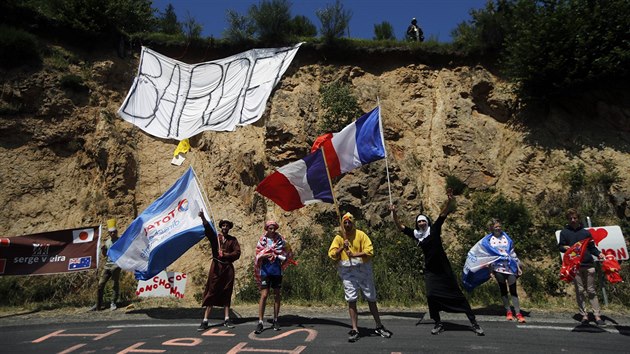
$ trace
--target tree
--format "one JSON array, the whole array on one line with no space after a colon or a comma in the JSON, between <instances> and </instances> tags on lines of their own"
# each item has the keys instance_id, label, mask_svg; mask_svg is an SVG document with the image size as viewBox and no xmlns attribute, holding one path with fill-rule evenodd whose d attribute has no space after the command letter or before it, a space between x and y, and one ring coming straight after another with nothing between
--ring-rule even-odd
<instances>
[{"instance_id":1,"label":"tree","mask_svg":"<svg viewBox=\"0 0 630 354\"><path fill-rule=\"evenodd\" d=\"M337 38L341 38L348 28L352 14L350 10L344 10L343 5L340 0L336 0L335 5L328 5L323 9L316 10L316 15L322 24L320 32L326 41L330 42Z\"/></svg>"},{"instance_id":2,"label":"tree","mask_svg":"<svg viewBox=\"0 0 630 354\"><path fill-rule=\"evenodd\" d=\"M196 39L200 39L203 28L202 25L195 20L190 14L191 13L187 13L187 17L185 22L183 24L183 29L187 39L189 40Z\"/></svg>"},{"instance_id":3,"label":"tree","mask_svg":"<svg viewBox=\"0 0 630 354\"><path fill-rule=\"evenodd\" d=\"M52 12L52 16L64 24L76 30L94 33L102 33L122 31L129 33L133 33L147 31L154 27L155 20L154 15L155 10L151 6L151 0L113 0L109 1L95 0L50 0L50 6L48 7Z\"/></svg>"},{"instance_id":4,"label":"tree","mask_svg":"<svg viewBox=\"0 0 630 354\"><path fill-rule=\"evenodd\" d=\"M249 10L249 14L255 24L255 30L258 35L258 39L265 43L276 44L286 42L289 36L291 27L291 16L290 11L291 3L286 0L263 0L257 5L252 5Z\"/></svg>"},{"instance_id":5,"label":"tree","mask_svg":"<svg viewBox=\"0 0 630 354\"><path fill-rule=\"evenodd\" d=\"M495 4L493 1L488 1L485 8L477 10L471 10L470 14L473 19L469 22L461 22L452 33L453 40L455 47L459 50L472 54L498 54L504 47L504 40L513 20L512 5L513 0L497 0Z\"/></svg>"},{"instance_id":6,"label":"tree","mask_svg":"<svg viewBox=\"0 0 630 354\"><path fill-rule=\"evenodd\" d=\"M630 74L630 45L627 39L630 26L630 2L626 0L548 0L544 1L526 0L497 0L488 2L486 8L471 12L472 22L460 24L453 34L455 47L469 53L496 56L504 74L519 85L522 96L542 97L565 93L599 83L626 80Z\"/></svg>"},{"instance_id":7,"label":"tree","mask_svg":"<svg viewBox=\"0 0 630 354\"><path fill-rule=\"evenodd\" d=\"M623 0L596 1L590 0L556 0L534 5L522 0L513 5L513 25L506 31L504 52L501 57L502 66L505 73L522 83L522 89L528 94L545 96L601 82L627 79L630 74L630 45L628 38L630 23L630 2Z\"/></svg>"},{"instance_id":8,"label":"tree","mask_svg":"<svg viewBox=\"0 0 630 354\"><path fill-rule=\"evenodd\" d=\"M182 25L178 21L173 5L170 2L162 15L157 19L158 27L158 31L164 33L168 34L175 35L183 33Z\"/></svg>"},{"instance_id":9,"label":"tree","mask_svg":"<svg viewBox=\"0 0 630 354\"><path fill-rule=\"evenodd\" d=\"M250 18L246 16L242 16L233 10L227 10L226 14L226 18L228 23L228 28L224 31L223 36L228 42L237 43L241 43L252 39L255 30L252 22Z\"/></svg>"},{"instance_id":10,"label":"tree","mask_svg":"<svg viewBox=\"0 0 630 354\"><path fill-rule=\"evenodd\" d=\"M352 93L349 85L339 81L335 81L320 88L320 102L324 112L320 124L320 128L325 132L330 132L339 131L351 122L361 116L363 113L359 106L356 98Z\"/></svg>"},{"instance_id":11,"label":"tree","mask_svg":"<svg viewBox=\"0 0 630 354\"><path fill-rule=\"evenodd\" d=\"M394 40L396 39L394 33L393 27L389 22L385 21L380 24L375 24L374 27L375 36L374 39L377 40Z\"/></svg>"},{"instance_id":12,"label":"tree","mask_svg":"<svg viewBox=\"0 0 630 354\"><path fill-rule=\"evenodd\" d=\"M291 22L291 34L296 36L307 37L315 37L317 33L317 29L315 25L310 21L310 19L302 15L297 15L299 16L295 16Z\"/></svg>"}]
</instances>

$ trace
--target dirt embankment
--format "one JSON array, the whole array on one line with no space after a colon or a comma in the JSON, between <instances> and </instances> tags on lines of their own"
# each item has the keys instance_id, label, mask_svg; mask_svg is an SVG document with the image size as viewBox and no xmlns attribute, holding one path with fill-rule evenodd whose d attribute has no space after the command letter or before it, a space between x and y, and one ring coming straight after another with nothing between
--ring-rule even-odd
<instances>
[{"instance_id":1,"label":"dirt embankment","mask_svg":"<svg viewBox=\"0 0 630 354\"><path fill-rule=\"evenodd\" d=\"M304 156L318 133L317 124L322 112L318 88L337 79L349 83L364 112L381 103L392 195L402 215L412 215L421 209L434 216L444 198L445 177L453 174L474 190L494 189L541 212L548 197L566 188L558 177L571 165L583 162L588 173L601 170L610 162L620 171L630 170L630 110L622 92L614 96L593 94L575 101L557 102L538 112L530 112L528 122L515 124L513 119L520 109L508 85L482 66L420 62L415 58L381 54L355 61L345 57L334 61L300 52L269 100L263 119L252 125L238 128L235 132L205 132L191 139L193 150L181 168L169 164L177 142L153 138L116 115L136 72L138 56L120 59L113 53L85 54L62 69L46 60L42 69L4 73L1 100L21 107L19 115L0 115L0 204L4 205L0 220L0 235L11 236L101 223L114 216L123 228L160 195L191 165L195 168L208 195L215 219L228 218L236 223L232 233L239 238L243 252L236 269L247 269L253 258L255 243L266 219L277 219L282 233L295 242L294 230L305 227L321 232L312 220L316 214L333 210L332 205L312 205L288 214L254 191L257 184L275 168ZM334 187L342 209L350 211L373 225L391 222L388 215L389 192L383 160L341 177ZM209 265L209 249L203 241L169 268L204 275ZM620 217L629 215L630 178L624 172L608 192ZM60 80L70 72L84 78L83 88L63 88ZM461 224L470 202L462 197L454 221Z\"/></svg>"}]
</instances>

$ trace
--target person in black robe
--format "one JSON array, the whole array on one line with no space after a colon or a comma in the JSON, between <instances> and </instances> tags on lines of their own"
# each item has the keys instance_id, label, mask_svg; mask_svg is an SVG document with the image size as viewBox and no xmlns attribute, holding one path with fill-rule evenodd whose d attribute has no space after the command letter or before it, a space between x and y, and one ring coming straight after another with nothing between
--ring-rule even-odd
<instances>
[{"instance_id":1,"label":"person in black robe","mask_svg":"<svg viewBox=\"0 0 630 354\"><path fill-rule=\"evenodd\" d=\"M233 228L233 222L226 220L219 220L220 234L216 233L205 218L203 211L198 212L202 220L206 237L210 242L213 256L204 293L202 306L206 307L204 313L204 318L197 331L203 331L209 328L208 320L213 306L224 306L224 326L230 328L235 328L230 320L229 313L234 284L235 272L233 263L240 258L241 252L239 243L237 239L229 234L229 230Z\"/></svg>"},{"instance_id":2,"label":"person in black robe","mask_svg":"<svg viewBox=\"0 0 630 354\"><path fill-rule=\"evenodd\" d=\"M389 206L396 226L406 235L413 239L423 250L425 261L424 270L426 293L430 317L435 321L435 325L431 332L436 335L444 331L444 326L441 320L440 311L455 313L465 313L472 324L472 330L478 335L483 336L484 332L477 322L470 305L460 289L444 249L441 237L441 228L448 214L454 209L455 200L450 189L447 193L448 200L445 204L436 221L432 224L427 216L421 214L416 217L416 225L415 229L408 228L399 221L394 204Z\"/></svg>"}]
</instances>

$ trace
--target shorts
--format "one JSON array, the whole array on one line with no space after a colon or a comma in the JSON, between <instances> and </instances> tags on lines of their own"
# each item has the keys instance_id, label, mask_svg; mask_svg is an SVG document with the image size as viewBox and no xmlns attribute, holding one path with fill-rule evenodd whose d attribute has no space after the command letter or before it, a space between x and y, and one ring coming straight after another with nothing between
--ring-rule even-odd
<instances>
[{"instance_id":1,"label":"shorts","mask_svg":"<svg viewBox=\"0 0 630 354\"><path fill-rule=\"evenodd\" d=\"M261 288L265 288L280 289L282 284L282 275L268 275L266 276L261 276Z\"/></svg>"},{"instance_id":2,"label":"shorts","mask_svg":"<svg viewBox=\"0 0 630 354\"><path fill-rule=\"evenodd\" d=\"M358 299L359 290L363 295L364 299L370 302L376 302L376 292L374 284L372 268L372 263L370 262L347 267L343 266L338 266L338 272L342 280L344 291L344 297L347 302L356 302Z\"/></svg>"}]
</instances>

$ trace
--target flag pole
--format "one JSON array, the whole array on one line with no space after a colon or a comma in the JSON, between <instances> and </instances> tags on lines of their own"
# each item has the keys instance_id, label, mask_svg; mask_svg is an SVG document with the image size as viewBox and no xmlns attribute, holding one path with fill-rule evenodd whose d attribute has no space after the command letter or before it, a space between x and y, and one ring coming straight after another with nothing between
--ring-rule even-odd
<instances>
[{"instance_id":1,"label":"flag pole","mask_svg":"<svg viewBox=\"0 0 630 354\"><path fill-rule=\"evenodd\" d=\"M211 220L213 225L217 225L215 223L215 219L213 211L206 192L201 180L199 178L193 166L193 165L196 161L196 154L192 154L191 162L191 166L193 173L193 174L202 193L203 201L210 214L209 216ZM192 147L190 150L191 154L192 152ZM203 170L202 173L202 179L203 177Z\"/></svg>"},{"instance_id":2,"label":"flag pole","mask_svg":"<svg viewBox=\"0 0 630 354\"><path fill-rule=\"evenodd\" d=\"M382 121L380 102L380 99L377 95L377 102L379 109L379 125L381 136L381 138L383 142L383 146L385 153L386 172L388 188L390 205L393 205L391 189L390 177L388 163L388 157L387 150L384 143L385 141L383 134Z\"/></svg>"},{"instance_id":3,"label":"flag pole","mask_svg":"<svg viewBox=\"0 0 630 354\"><path fill-rule=\"evenodd\" d=\"M346 239L346 235L342 224L341 215L339 207L334 191L330 174L326 157L324 144L323 144L319 147L322 151L323 158L326 172L334 204L335 206L339 222L340 227L340 231L342 234L344 239Z\"/></svg>"}]
</instances>

